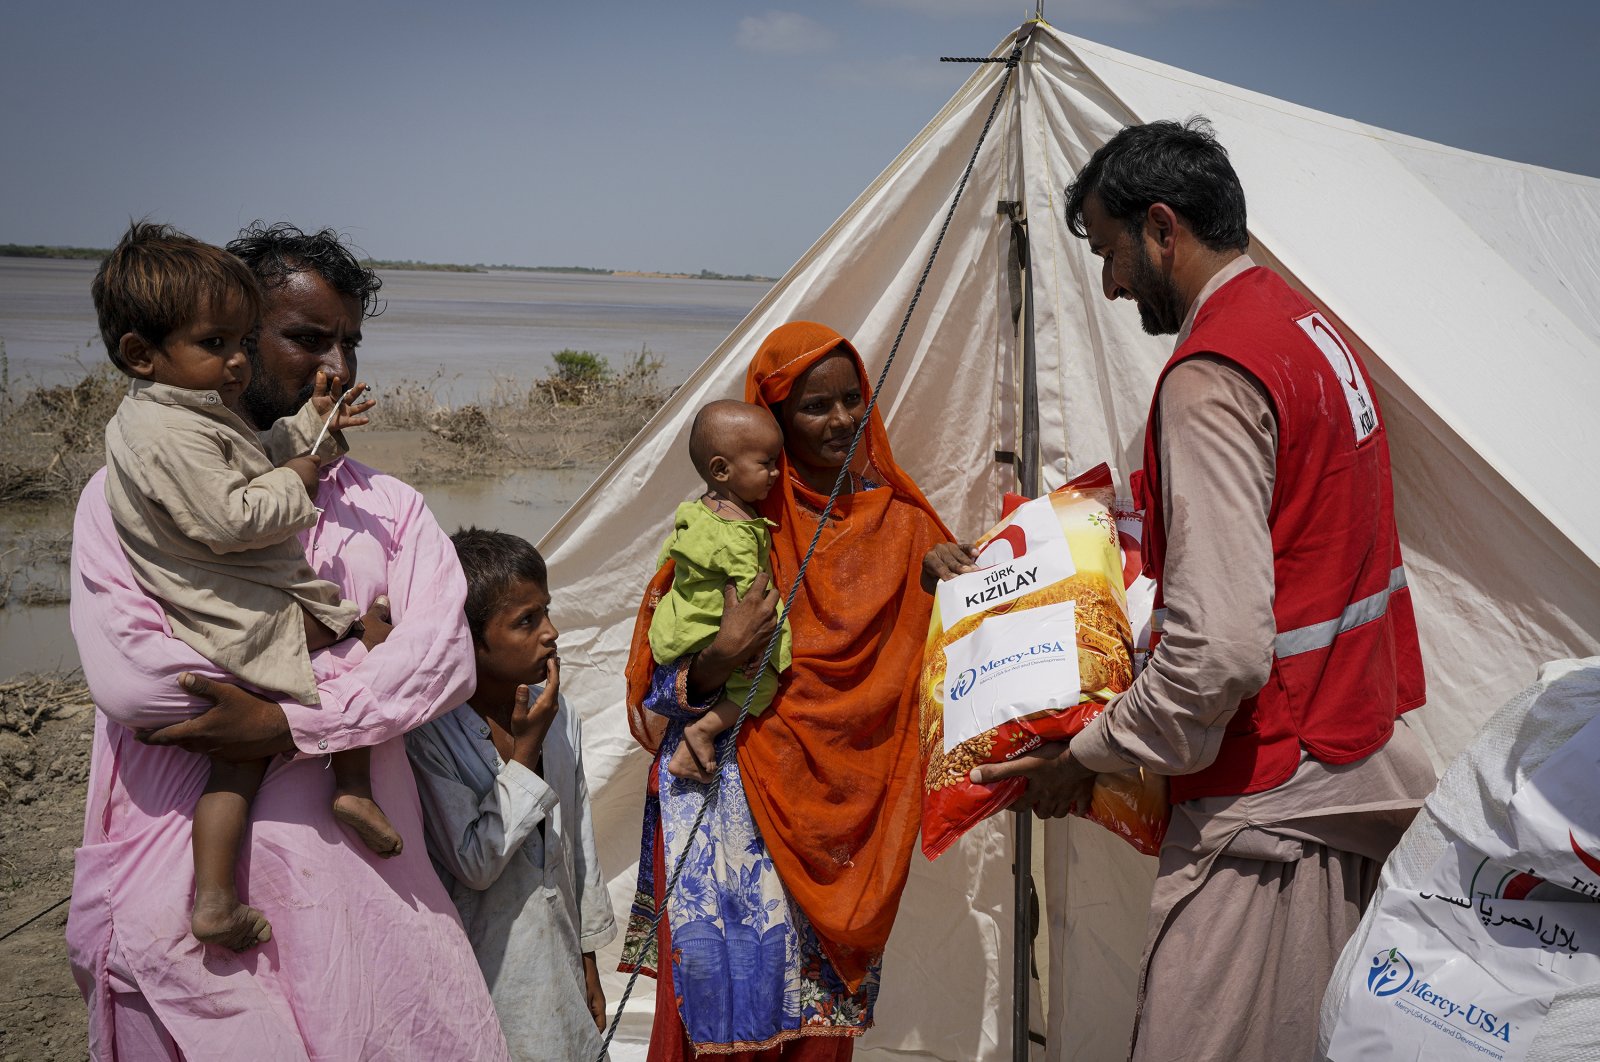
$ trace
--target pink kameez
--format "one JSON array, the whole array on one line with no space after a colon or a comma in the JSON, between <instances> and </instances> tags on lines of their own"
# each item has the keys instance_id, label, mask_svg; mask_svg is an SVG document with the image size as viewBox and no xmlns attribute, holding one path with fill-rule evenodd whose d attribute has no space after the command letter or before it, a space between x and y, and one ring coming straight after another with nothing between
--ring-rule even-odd
<instances>
[{"instance_id":1,"label":"pink kameez","mask_svg":"<svg viewBox=\"0 0 1600 1062\"><path fill-rule=\"evenodd\" d=\"M240 899L262 910L272 924L273 940L239 955L201 944L190 934L192 813L208 777L208 759L181 749L143 746L133 732L182 721L206 706L177 684L182 671L230 680L171 634L160 605L139 589L116 537L106 500L103 472L90 481L80 500L74 527L71 621L97 708L83 847L78 851L67 943L75 976L88 1004L90 1052L97 1061L170 1057L296 1060L508 1058L486 986L452 904L427 856L418 798L401 735L466 700L474 685L474 658L462 610L466 586L451 545L414 489L343 458L322 470L319 522L301 535L312 569L364 608L387 594L396 625L387 642L370 652L351 639L317 656L320 706L282 703L300 757L275 759L254 802L247 841L239 861ZM404 853L387 861L372 854L331 815L332 781L325 753L371 745L374 794L405 841ZM148 1014L174 1041L157 1055Z\"/></svg>"}]
</instances>

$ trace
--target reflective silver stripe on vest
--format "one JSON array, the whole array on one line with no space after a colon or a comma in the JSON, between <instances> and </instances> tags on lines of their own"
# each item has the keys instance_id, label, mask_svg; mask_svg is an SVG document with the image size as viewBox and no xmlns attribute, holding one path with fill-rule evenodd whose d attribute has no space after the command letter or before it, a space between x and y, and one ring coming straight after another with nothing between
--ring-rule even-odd
<instances>
[{"instance_id":1,"label":"reflective silver stripe on vest","mask_svg":"<svg viewBox=\"0 0 1600 1062\"><path fill-rule=\"evenodd\" d=\"M1167 617L1167 608L1152 609L1150 624L1152 631L1159 631L1163 630Z\"/></svg>"},{"instance_id":2,"label":"reflective silver stripe on vest","mask_svg":"<svg viewBox=\"0 0 1600 1062\"><path fill-rule=\"evenodd\" d=\"M1403 566L1397 566L1391 572L1388 586L1383 590L1354 602L1345 608L1339 617L1277 634L1274 643L1275 654L1280 659L1331 646L1337 636L1354 628L1380 618L1387 613L1390 595L1407 585Z\"/></svg>"}]
</instances>

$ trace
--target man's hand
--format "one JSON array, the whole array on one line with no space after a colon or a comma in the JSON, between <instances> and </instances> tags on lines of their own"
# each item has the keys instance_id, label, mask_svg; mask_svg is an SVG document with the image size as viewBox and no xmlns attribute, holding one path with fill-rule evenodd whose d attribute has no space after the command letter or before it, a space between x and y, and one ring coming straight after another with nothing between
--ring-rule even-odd
<instances>
[{"instance_id":1,"label":"man's hand","mask_svg":"<svg viewBox=\"0 0 1600 1062\"><path fill-rule=\"evenodd\" d=\"M361 395L368 389L365 383L357 382L343 393L340 411L329 426L329 432L339 432L352 428L366 425L370 418L364 415L377 404L375 399L361 400ZM319 370L315 381L311 402L318 415L325 420L339 401L342 381L336 375L330 378L325 370Z\"/></svg>"},{"instance_id":2,"label":"man's hand","mask_svg":"<svg viewBox=\"0 0 1600 1062\"><path fill-rule=\"evenodd\" d=\"M137 735L139 740L148 745L181 747L189 751L234 762L260 759L296 750L286 717L279 704L250 693L236 685L218 682L186 672L179 676L180 685L188 692L211 702L214 707L189 720Z\"/></svg>"},{"instance_id":3,"label":"man's hand","mask_svg":"<svg viewBox=\"0 0 1600 1062\"><path fill-rule=\"evenodd\" d=\"M776 612L781 599L767 572L759 572L744 596L740 597L731 581L724 589L725 604L720 628L712 643L697 655L690 669L689 682L692 694L703 696L723 686L732 674L754 659L758 660L777 627Z\"/></svg>"},{"instance_id":4,"label":"man's hand","mask_svg":"<svg viewBox=\"0 0 1600 1062\"><path fill-rule=\"evenodd\" d=\"M606 1003L594 952L582 953L587 1003L598 1029L604 1034L606 1027Z\"/></svg>"},{"instance_id":5,"label":"man's hand","mask_svg":"<svg viewBox=\"0 0 1600 1062\"><path fill-rule=\"evenodd\" d=\"M1095 773L1075 762L1066 743L1048 743L1028 754L1003 763L979 766L970 771L969 779L975 784L989 784L1016 777L1026 779L1027 787L1015 804L1029 805L1041 818L1056 818L1071 814L1085 814L1089 810Z\"/></svg>"},{"instance_id":6,"label":"man's hand","mask_svg":"<svg viewBox=\"0 0 1600 1062\"><path fill-rule=\"evenodd\" d=\"M921 584L925 592L933 593L938 582L978 570L974 563L978 553L974 545L967 543L947 543L938 543L924 555Z\"/></svg>"},{"instance_id":7,"label":"man's hand","mask_svg":"<svg viewBox=\"0 0 1600 1062\"><path fill-rule=\"evenodd\" d=\"M542 746L559 706L559 658L552 657L549 662L547 675L538 699L532 699L530 686L518 685L515 695L511 719L511 732L513 740L513 759L532 770L536 770L542 750Z\"/></svg>"},{"instance_id":8,"label":"man's hand","mask_svg":"<svg viewBox=\"0 0 1600 1062\"><path fill-rule=\"evenodd\" d=\"M393 629L393 623L389 599L381 594L374 601L371 607L361 618L363 632L360 639L365 647L370 651L385 641Z\"/></svg>"}]
</instances>

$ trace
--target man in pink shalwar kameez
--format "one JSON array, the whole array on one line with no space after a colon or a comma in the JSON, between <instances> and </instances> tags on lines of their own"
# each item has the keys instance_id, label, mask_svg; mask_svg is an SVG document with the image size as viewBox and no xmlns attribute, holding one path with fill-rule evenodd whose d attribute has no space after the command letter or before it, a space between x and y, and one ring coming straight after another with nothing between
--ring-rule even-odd
<instances>
[{"instance_id":1,"label":"man in pink shalwar kameez","mask_svg":"<svg viewBox=\"0 0 1600 1062\"><path fill-rule=\"evenodd\" d=\"M323 467L317 501L324 513L302 537L312 568L364 607L387 596L395 624L386 641L368 652L359 640L346 640L318 659L320 705L273 704L243 690L169 632L161 606L140 589L115 535L101 472L82 494L74 527L71 619L97 712L83 846L78 851L67 944L75 976L88 1004L90 1051L94 1059L507 1059L506 1047L476 960L426 851L417 793L400 736L470 696L474 672L472 645L462 610L466 586L452 547L416 491L345 457ZM261 394L291 401L318 367L350 382L363 309L369 309L377 278L295 255L331 235L251 233L282 244L263 278L268 303L255 370L270 375ZM209 770L201 748L236 757L297 750L302 755L274 760L256 799L238 873L241 899L265 912L274 929L271 941L239 954L200 944L189 932L191 817ZM406 842L400 856L377 858L333 819L327 753L370 745L374 792ZM188 724L212 699L225 705ZM137 735L182 723L145 743ZM179 682L184 674L196 676L192 695Z\"/></svg>"}]
</instances>

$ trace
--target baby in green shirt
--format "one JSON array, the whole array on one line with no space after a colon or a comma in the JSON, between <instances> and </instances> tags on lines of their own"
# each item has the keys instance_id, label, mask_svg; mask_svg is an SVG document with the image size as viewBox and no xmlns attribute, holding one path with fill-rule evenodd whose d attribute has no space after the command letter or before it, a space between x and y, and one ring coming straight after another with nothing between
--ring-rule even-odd
<instances>
[{"instance_id":1,"label":"baby in green shirt","mask_svg":"<svg viewBox=\"0 0 1600 1062\"><path fill-rule=\"evenodd\" d=\"M759 515L756 508L777 482L783 442L781 430L768 409L737 400L712 401L699 411L690 430L690 457L707 488L701 498L678 505L673 530L662 548L658 563L674 560L673 586L658 604L648 632L653 656L658 664L670 663L709 646L720 629L725 587L730 581L743 596L759 572L770 572L771 522ZM667 763L673 776L709 783L715 775L717 737L733 725L750 691L752 678L738 672L727 681L722 698L702 716L685 727L684 738ZM778 673L791 665L790 630L785 622L773 657L750 698L749 713L756 716L770 704L778 683Z\"/></svg>"}]
</instances>

